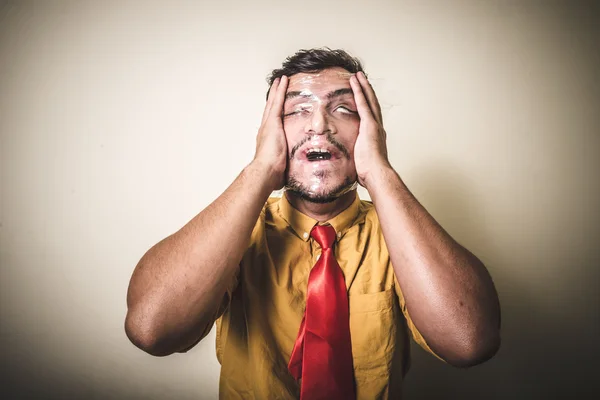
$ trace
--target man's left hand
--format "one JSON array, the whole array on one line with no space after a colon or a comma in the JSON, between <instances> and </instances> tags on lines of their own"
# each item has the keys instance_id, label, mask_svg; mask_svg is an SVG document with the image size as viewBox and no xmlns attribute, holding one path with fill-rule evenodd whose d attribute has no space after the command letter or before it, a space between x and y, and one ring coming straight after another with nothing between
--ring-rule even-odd
<instances>
[{"instance_id":1,"label":"man's left hand","mask_svg":"<svg viewBox=\"0 0 600 400\"><path fill-rule=\"evenodd\" d=\"M390 166L388 159L386 141L386 133L383 126L381 109L375 93L363 72L359 72L350 78L350 84L353 91L358 113L360 117L359 133L354 148L354 159L359 183L364 187L368 189L368 182L372 174L377 173L384 168L389 168Z\"/></svg>"}]
</instances>

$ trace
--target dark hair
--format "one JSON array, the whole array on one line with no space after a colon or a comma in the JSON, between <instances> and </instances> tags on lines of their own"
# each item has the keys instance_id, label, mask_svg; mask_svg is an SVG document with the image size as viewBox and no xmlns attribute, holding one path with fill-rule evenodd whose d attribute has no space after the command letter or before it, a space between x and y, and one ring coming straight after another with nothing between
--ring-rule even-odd
<instances>
[{"instance_id":1,"label":"dark hair","mask_svg":"<svg viewBox=\"0 0 600 400\"><path fill-rule=\"evenodd\" d=\"M270 88L275 79L285 75L289 77L298 73L315 73L328 68L340 67L351 73L356 73L364 70L360 60L352 56L344 50L338 49L333 50L327 47L322 48L306 49L300 50L293 55L286 58L282 64L281 68L273 70L267 79Z\"/></svg>"}]
</instances>

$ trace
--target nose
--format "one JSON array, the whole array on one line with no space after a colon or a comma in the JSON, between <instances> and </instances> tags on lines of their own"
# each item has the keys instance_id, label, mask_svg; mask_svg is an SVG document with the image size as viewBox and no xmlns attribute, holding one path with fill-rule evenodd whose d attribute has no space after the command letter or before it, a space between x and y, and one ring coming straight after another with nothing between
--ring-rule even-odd
<instances>
[{"instance_id":1,"label":"nose","mask_svg":"<svg viewBox=\"0 0 600 400\"><path fill-rule=\"evenodd\" d=\"M320 135L330 133L335 133L335 129L334 125L328 115L327 111L324 107L316 106L306 122L305 133L312 135Z\"/></svg>"}]
</instances>

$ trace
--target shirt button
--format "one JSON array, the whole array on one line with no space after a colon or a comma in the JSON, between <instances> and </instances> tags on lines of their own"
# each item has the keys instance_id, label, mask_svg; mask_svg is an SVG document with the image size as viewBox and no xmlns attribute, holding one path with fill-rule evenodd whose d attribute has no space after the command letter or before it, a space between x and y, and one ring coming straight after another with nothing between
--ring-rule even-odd
<instances>
[{"instance_id":1,"label":"shirt button","mask_svg":"<svg viewBox=\"0 0 600 400\"><path fill-rule=\"evenodd\" d=\"M341 232L338 232L337 235L338 238L340 238L342 234Z\"/></svg>"},{"instance_id":2,"label":"shirt button","mask_svg":"<svg viewBox=\"0 0 600 400\"><path fill-rule=\"evenodd\" d=\"M304 231L303 236L305 239L308 238L309 235L306 231L305 233Z\"/></svg>"}]
</instances>

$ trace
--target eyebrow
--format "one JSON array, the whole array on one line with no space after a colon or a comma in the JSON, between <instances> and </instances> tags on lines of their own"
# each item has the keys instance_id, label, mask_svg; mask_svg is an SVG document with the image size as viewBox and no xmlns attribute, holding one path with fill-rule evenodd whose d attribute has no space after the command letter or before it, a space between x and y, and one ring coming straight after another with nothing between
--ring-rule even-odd
<instances>
[{"instance_id":1,"label":"eyebrow","mask_svg":"<svg viewBox=\"0 0 600 400\"><path fill-rule=\"evenodd\" d=\"M353 94L352 88L341 88L328 93L326 96L327 99L331 99L337 97L347 94ZM315 96L311 94L308 94L304 91L290 91L285 95L285 100L289 100L293 98L300 97L309 98Z\"/></svg>"}]
</instances>

